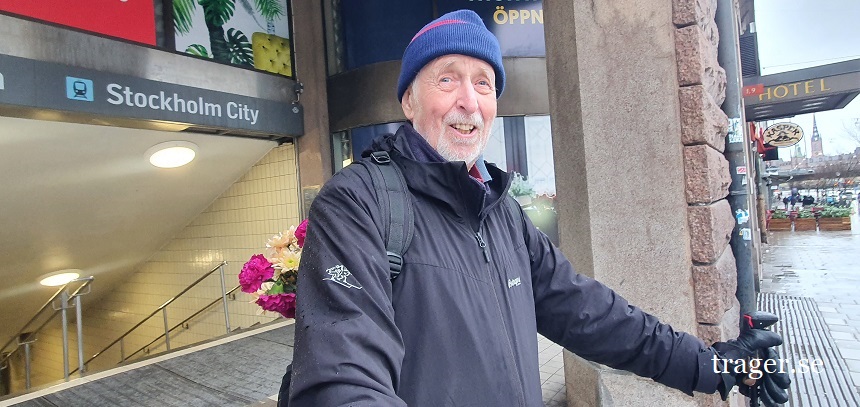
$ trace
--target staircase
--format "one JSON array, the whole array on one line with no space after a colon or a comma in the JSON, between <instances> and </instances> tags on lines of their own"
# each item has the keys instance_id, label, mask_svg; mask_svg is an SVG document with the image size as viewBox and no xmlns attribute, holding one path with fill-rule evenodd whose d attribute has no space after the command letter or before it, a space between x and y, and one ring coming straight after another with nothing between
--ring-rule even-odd
<instances>
[{"instance_id":1,"label":"staircase","mask_svg":"<svg viewBox=\"0 0 860 407\"><path fill-rule=\"evenodd\" d=\"M217 406L248 406L266 400L273 404L271 400L278 392L283 374L292 359L294 332L293 320L278 321L236 333L208 342L179 349L120 367L49 386L18 397L0 399L0 407L12 406L31 407L79 407L156 406L160 407Z\"/></svg>"}]
</instances>

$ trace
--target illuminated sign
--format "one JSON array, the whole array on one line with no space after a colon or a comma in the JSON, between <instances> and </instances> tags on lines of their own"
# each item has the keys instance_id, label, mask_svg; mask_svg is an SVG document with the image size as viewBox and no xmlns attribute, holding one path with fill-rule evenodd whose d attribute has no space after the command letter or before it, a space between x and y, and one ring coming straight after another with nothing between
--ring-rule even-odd
<instances>
[{"instance_id":1,"label":"illuminated sign","mask_svg":"<svg viewBox=\"0 0 860 407\"><path fill-rule=\"evenodd\" d=\"M777 147L786 147L791 146L799 142L803 136L803 131L801 127L794 123L785 122L772 125L765 130L763 136L765 143Z\"/></svg>"}]
</instances>

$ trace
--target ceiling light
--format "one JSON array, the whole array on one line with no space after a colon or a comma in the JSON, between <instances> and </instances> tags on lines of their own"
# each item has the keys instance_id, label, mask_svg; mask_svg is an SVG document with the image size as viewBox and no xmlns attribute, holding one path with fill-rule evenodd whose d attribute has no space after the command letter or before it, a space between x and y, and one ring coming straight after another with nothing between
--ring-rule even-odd
<instances>
[{"instance_id":1,"label":"ceiling light","mask_svg":"<svg viewBox=\"0 0 860 407\"><path fill-rule=\"evenodd\" d=\"M158 144L148 149L145 155L151 164L160 168L176 168L188 164L195 158L198 147L197 145L186 141L170 141Z\"/></svg>"},{"instance_id":2,"label":"ceiling light","mask_svg":"<svg viewBox=\"0 0 860 407\"><path fill-rule=\"evenodd\" d=\"M39 281L41 285L48 286L60 286L70 282L78 278L81 270L77 269L64 269L66 270L61 270L41 276Z\"/></svg>"}]
</instances>

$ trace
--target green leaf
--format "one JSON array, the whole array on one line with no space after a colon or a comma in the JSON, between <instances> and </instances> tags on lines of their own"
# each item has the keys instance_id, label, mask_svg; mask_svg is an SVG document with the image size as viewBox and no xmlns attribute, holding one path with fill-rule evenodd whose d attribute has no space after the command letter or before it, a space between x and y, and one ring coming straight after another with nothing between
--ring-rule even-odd
<instances>
[{"instance_id":1,"label":"green leaf","mask_svg":"<svg viewBox=\"0 0 860 407\"><path fill-rule=\"evenodd\" d=\"M511 187L510 185L509 194L515 197L520 196L532 196L535 192L530 182L525 179L521 174L514 172L512 178Z\"/></svg>"},{"instance_id":2,"label":"green leaf","mask_svg":"<svg viewBox=\"0 0 860 407\"><path fill-rule=\"evenodd\" d=\"M192 15L196 8L194 0L173 0L173 17L175 30L180 33L187 34L190 30L193 24L192 19Z\"/></svg>"},{"instance_id":3,"label":"green leaf","mask_svg":"<svg viewBox=\"0 0 860 407\"><path fill-rule=\"evenodd\" d=\"M789 217L788 216L785 211L781 210L775 210L772 214L772 219L786 219Z\"/></svg>"},{"instance_id":4,"label":"green leaf","mask_svg":"<svg viewBox=\"0 0 860 407\"><path fill-rule=\"evenodd\" d=\"M192 44L186 48L185 52L189 54L202 57L211 58L205 46L198 44Z\"/></svg>"},{"instance_id":5,"label":"green leaf","mask_svg":"<svg viewBox=\"0 0 860 407\"><path fill-rule=\"evenodd\" d=\"M242 65L253 66L253 52L251 44L246 36L241 31L231 28L227 32L227 36L226 40L228 48L228 53L231 63Z\"/></svg>"},{"instance_id":6,"label":"green leaf","mask_svg":"<svg viewBox=\"0 0 860 407\"><path fill-rule=\"evenodd\" d=\"M207 23L216 26L222 26L233 16L235 9L235 4L234 0L199 0L199 4L203 7L204 13L204 17Z\"/></svg>"},{"instance_id":7,"label":"green leaf","mask_svg":"<svg viewBox=\"0 0 860 407\"><path fill-rule=\"evenodd\" d=\"M261 16L268 20L274 20L286 14L285 13L286 4L281 0L255 0L255 5Z\"/></svg>"},{"instance_id":8,"label":"green leaf","mask_svg":"<svg viewBox=\"0 0 860 407\"><path fill-rule=\"evenodd\" d=\"M277 280L273 285L269 291L268 289L268 294L271 294L269 295L284 293L284 287L283 283L279 280Z\"/></svg>"},{"instance_id":9,"label":"green leaf","mask_svg":"<svg viewBox=\"0 0 860 407\"><path fill-rule=\"evenodd\" d=\"M826 218L830 218L849 217L851 214L851 208L845 208L833 206L826 206L821 212L821 216Z\"/></svg>"}]
</instances>

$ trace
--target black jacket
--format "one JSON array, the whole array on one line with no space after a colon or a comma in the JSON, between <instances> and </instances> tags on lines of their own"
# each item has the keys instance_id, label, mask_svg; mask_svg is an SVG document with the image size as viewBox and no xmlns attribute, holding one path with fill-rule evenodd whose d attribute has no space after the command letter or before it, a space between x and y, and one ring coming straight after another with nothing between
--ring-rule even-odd
<instances>
[{"instance_id":1,"label":"black jacket","mask_svg":"<svg viewBox=\"0 0 860 407\"><path fill-rule=\"evenodd\" d=\"M542 406L537 341L538 332L582 357L651 378L686 392L715 392L719 378L711 370L711 352L699 339L673 330L626 301L601 283L576 273L568 261L518 208L506 204L509 175L490 165L490 195L469 175L463 162L430 163L416 161L406 137L421 137L408 125L380 144L401 167L414 198L415 231L400 277L390 282L383 235L386 222L379 209L367 169L355 164L336 174L322 189L311 207L308 233L300 268L291 406L329 406L350 405L395 406Z\"/></svg>"}]
</instances>

